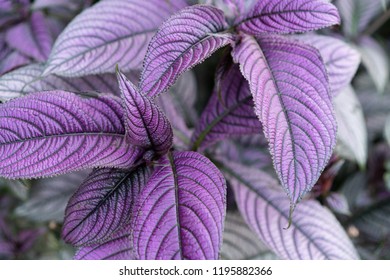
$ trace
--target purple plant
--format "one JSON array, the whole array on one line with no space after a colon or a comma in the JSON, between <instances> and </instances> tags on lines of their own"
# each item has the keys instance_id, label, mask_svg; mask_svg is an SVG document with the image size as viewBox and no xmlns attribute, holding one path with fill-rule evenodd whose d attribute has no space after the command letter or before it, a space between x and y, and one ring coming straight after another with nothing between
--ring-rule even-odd
<instances>
[{"instance_id":1,"label":"purple plant","mask_svg":"<svg viewBox=\"0 0 390 280\"><path fill-rule=\"evenodd\" d=\"M337 38L317 34L295 35L291 33L305 33L340 24L338 9L328 1L314 0L262 0L256 1L228 0L190 6L183 0L159 1L103 0L77 15L55 39L44 35L49 24L38 24L44 14L31 13L16 27L6 27L7 48L15 48L21 53L29 50L27 65L12 71L8 67L0 80L0 99L5 102L0 105L0 176L9 179L28 179L55 176L90 168L94 168L68 201L61 236L68 243L78 248L75 259L218 259L221 255L227 206L233 197L243 218L253 233L278 257L290 259L355 259L359 257L346 232L332 213L312 197L305 196L319 180L332 155L336 144L337 130L334 100L350 83L360 63L359 53ZM219 51L223 49L215 76L215 87L204 110L198 118L195 108L193 77L186 72ZM333 207L346 202L341 195L331 195L327 201ZM28 43L19 43L30 23ZM279 182L266 170L271 162ZM56 6L64 1L40 1L51 3Z\"/></svg>"}]
</instances>

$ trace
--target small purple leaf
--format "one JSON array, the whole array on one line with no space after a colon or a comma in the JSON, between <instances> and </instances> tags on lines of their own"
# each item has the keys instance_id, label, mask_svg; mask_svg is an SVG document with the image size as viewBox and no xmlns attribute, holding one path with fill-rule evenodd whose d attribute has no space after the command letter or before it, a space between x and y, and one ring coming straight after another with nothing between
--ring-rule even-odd
<instances>
[{"instance_id":1,"label":"small purple leaf","mask_svg":"<svg viewBox=\"0 0 390 280\"><path fill-rule=\"evenodd\" d=\"M17 50L26 56L30 57L40 62L44 62L48 57L52 47L53 42L53 38L50 32L49 27L42 12L37 11L32 13L29 21L18 24L9 29L6 34L6 39L9 46Z\"/></svg>"},{"instance_id":2,"label":"small purple leaf","mask_svg":"<svg viewBox=\"0 0 390 280\"><path fill-rule=\"evenodd\" d=\"M249 82L251 91L255 102L255 112L262 122L264 131L269 143L270 150L278 176L292 203L294 205L301 199L303 195L313 187L330 158L336 142L336 124L328 82L327 73L319 52L313 47L292 41L284 37L273 35L259 37L257 40L251 37L244 37L242 41L235 49L233 53L235 60L241 64L241 71Z\"/></svg>"},{"instance_id":3,"label":"small purple leaf","mask_svg":"<svg viewBox=\"0 0 390 280\"><path fill-rule=\"evenodd\" d=\"M186 6L185 0L172 0L168 1L154 0L145 1L131 0L111 0L109 1L101 1L80 14L69 24L56 41L50 55L44 75L53 74L64 76L81 76L115 71L115 65L118 64L123 71L127 71L140 68L145 53L150 40L162 22L173 13Z\"/></svg>"},{"instance_id":4,"label":"small purple leaf","mask_svg":"<svg viewBox=\"0 0 390 280\"><path fill-rule=\"evenodd\" d=\"M219 170L205 157L195 152L176 152L168 154L168 158L161 159L158 166L146 185L141 192L134 207L133 236L134 249L137 259L218 259L222 242L223 222L225 218L226 196L226 189L225 180Z\"/></svg>"},{"instance_id":5,"label":"small purple leaf","mask_svg":"<svg viewBox=\"0 0 390 280\"><path fill-rule=\"evenodd\" d=\"M26 56L15 50L12 50L8 49L7 53L3 54L0 54L3 57L0 57L0 75L4 75L3 74L18 68L19 67L26 65L32 61Z\"/></svg>"},{"instance_id":6,"label":"small purple leaf","mask_svg":"<svg viewBox=\"0 0 390 280\"><path fill-rule=\"evenodd\" d=\"M231 163L226 161L224 170L226 175L234 190L238 206L241 213L248 224L261 240L280 257L284 259L355 259L359 258L350 240L341 225L329 210L322 206L317 201L311 200L303 201L296 209L292 217L290 229L284 230L288 223L289 212L290 210L288 201L277 182L267 174L259 170Z\"/></svg>"},{"instance_id":7,"label":"small purple leaf","mask_svg":"<svg viewBox=\"0 0 390 280\"><path fill-rule=\"evenodd\" d=\"M184 72L203 61L214 53L218 49L228 44L232 41L232 35L223 31L227 30L227 24L222 11L211 6L201 5L195 5L182 10L167 20L160 28L151 41L145 58L143 71L141 77L140 87L141 91L150 97L155 96L165 91L174 84L178 77Z\"/></svg>"},{"instance_id":8,"label":"small purple leaf","mask_svg":"<svg viewBox=\"0 0 390 280\"><path fill-rule=\"evenodd\" d=\"M166 154L172 145L173 132L169 121L155 103L145 95L139 92L137 88L127 79L125 75L118 71L117 75L119 86L121 90L126 114L126 138L130 143L143 149L152 151L153 155L144 154L151 157L146 160L151 160L154 158L154 154L158 156Z\"/></svg>"},{"instance_id":9,"label":"small purple leaf","mask_svg":"<svg viewBox=\"0 0 390 280\"><path fill-rule=\"evenodd\" d=\"M101 166L110 167L126 168L131 167L142 151L137 148L127 144L125 140L125 131L123 123L122 107L118 99L110 95L103 95L93 98L81 98L69 92L57 91L49 91L31 94L12 100L0 105L0 116L1 120L0 127L0 176L13 179L20 178L33 178L57 175L82 169Z\"/></svg>"},{"instance_id":10,"label":"small purple leaf","mask_svg":"<svg viewBox=\"0 0 390 280\"><path fill-rule=\"evenodd\" d=\"M318 49L323 59L328 72L331 91L333 96L337 95L342 90L348 85L349 85L359 66L360 62L360 54L352 47L340 40L332 37L313 34L306 35L302 35L294 37L299 40Z\"/></svg>"},{"instance_id":11,"label":"small purple leaf","mask_svg":"<svg viewBox=\"0 0 390 280\"><path fill-rule=\"evenodd\" d=\"M4 101L30 93L35 92L53 90L61 90L73 92L94 92L113 93L119 96L120 94L116 77L112 74L106 74L86 76L77 78L67 78L54 75L50 75L45 77L40 77L45 66L38 64L32 64L19 68L0 77L0 100Z\"/></svg>"},{"instance_id":12,"label":"small purple leaf","mask_svg":"<svg viewBox=\"0 0 390 280\"><path fill-rule=\"evenodd\" d=\"M131 226L125 226L120 230L116 232L105 241L101 243L85 247L81 247L77 252L73 259L80 260L130 260L134 259L131 244L130 234L131 232Z\"/></svg>"},{"instance_id":13,"label":"small purple leaf","mask_svg":"<svg viewBox=\"0 0 390 280\"><path fill-rule=\"evenodd\" d=\"M351 213L349 207L348 202L344 194L332 192L326 198L326 203L329 208L333 211L340 214L347 215L351 215Z\"/></svg>"},{"instance_id":14,"label":"small purple leaf","mask_svg":"<svg viewBox=\"0 0 390 280\"><path fill-rule=\"evenodd\" d=\"M65 241L75 246L82 246L99 243L107 239L114 233L124 227L129 222L134 202L142 187L145 185L150 172L148 168L141 166L137 168L129 170L123 170L103 168L94 170L82 184L69 201L66 210L64 223L62 232L62 236Z\"/></svg>"},{"instance_id":15,"label":"small purple leaf","mask_svg":"<svg viewBox=\"0 0 390 280\"><path fill-rule=\"evenodd\" d=\"M336 7L329 3L323 1L307 0L260 0L251 11L236 24L238 30L242 31L247 34L254 35L258 35L268 33L284 33L305 32L331 26L340 23L340 18Z\"/></svg>"},{"instance_id":16,"label":"small purple leaf","mask_svg":"<svg viewBox=\"0 0 390 280\"><path fill-rule=\"evenodd\" d=\"M206 107L203 112L193 135L192 140L194 149L204 148L220 140L234 136L239 135L258 133L262 133L261 124L254 111L254 105L252 96L250 92L249 85L241 73L238 65L234 64L229 66L217 83L221 85L215 89Z\"/></svg>"}]
</instances>

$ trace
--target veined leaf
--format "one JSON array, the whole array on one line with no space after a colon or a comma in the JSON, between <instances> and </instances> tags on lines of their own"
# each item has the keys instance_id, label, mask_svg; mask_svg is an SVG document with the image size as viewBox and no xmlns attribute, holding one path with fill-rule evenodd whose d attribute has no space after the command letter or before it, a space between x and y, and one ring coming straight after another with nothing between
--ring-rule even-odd
<instances>
[{"instance_id":1,"label":"veined leaf","mask_svg":"<svg viewBox=\"0 0 390 280\"><path fill-rule=\"evenodd\" d=\"M45 66L38 64L31 64L24 67L19 68L0 77L0 100L4 101L27 94L27 93L51 90L61 90L73 92L89 92L93 91L96 92L113 93L119 96L120 93L115 75L109 74L94 75L77 78L67 78L54 75L50 75L45 77L40 77Z\"/></svg>"},{"instance_id":2,"label":"veined leaf","mask_svg":"<svg viewBox=\"0 0 390 280\"><path fill-rule=\"evenodd\" d=\"M20 217L24 217L34 221L43 221L47 222L52 221L56 221L62 223L64 218L65 208L70 198L76 190L77 188L88 175L88 169L51 178L45 178L33 183L30 195L28 200L20 206L16 208L15 213Z\"/></svg>"},{"instance_id":3,"label":"veined leaf","mask_svg":"<svg viewBox=\"0 0 390 280\"><path fill-rule=\"evenodd\" d=\"M47 23L43 13L39 11L36 11L31 14L29 21L20 23L7 30L6 36L6 40L9 46L19 51L24 55L32 58L40 62L44 62L48 57L52 47L53 41L54 41Z\"/></svg>"},{"instance_id":4,"label":"veined leaf","mask_svg":"<svg viewBox=\"0 0 390 280\"><path fill-rule=\"evenodd\" d=\"M55 42L43 75L54 74L65 76L81 76L115 71L116 63L124 71L140 68L143 58L150 40L162 22L173 13L186 6L184 0L172 0L168 1L154 0L147 1L129 0L105 0L98 3L81 13L68 25Z\"/></svg>"},{"instance_id":5,"label":"veined leaf","mask_svg":"<svg viewBox=\"0 0 390 280\"><path fill-rule=\"evenodd\" d=\"M342 90L349 85L357 70L360 63L360 53L347 44L340 40L329 36L318 35L314 34L308 34L306 35L294 36L299 40L312 46L318 49L323 59L328 72L331 91L333 96L337 95Z\"/></svg>"},{"instance_id":6,"label":"veined leaf","mask_svg":"<svg viewBox=\"0 0 390 280\"><path fill-rule=\"evenodd\" d=\"M26 56L22 54L16 50L12 50L8 48L7 48L6 52L2 54L0 52L0 75L2 75L17 68L25 65L31 62L31 60Z\"/></svg>"},{"instance_id":7,"label":"veined leaf","mask_svg":"<svg viewBox=\"0 0 390 280\"><path fill-rule=\"evenodd\" d=\"M257 2L253 9L236 24L237 29L251 35L258 35L268 33L282 33L305 32L331 26L340 23L340 19L337 9L334 5L323 1L309 0L262 0Z\"/></svg>"},{"instance_id":8,"label":"veined leaf","mask_svg":"<svg viewBox=\"0 0 390 280\"><path fill-rule=\"evenodd\" d=\"M344 194L340 193L332 192L326 198L326 203L329 208L333 211L340 214L347 215L351 215L348 202Z\"/></svg>"},{"instance_id":9,"label":"veined leaf","mask_svg":"<svg viewBox=\"0 0 390 280\"><path fill-rule=\"evenodd\" d=\"M220 48L228 44L232 41L232 35L228 33L224 32L228 27L222 11L214 7L205 5L195 5L182 10L167 20L160 28L151 41L145 58L143 71L141 75L140 90L151 98L165 91L172 86L180 75L197 64L202 62Z\"/></svg>"},{"instance_id":10,"label":"veined leaf","mask_svg":"<svg viewBox=\"0 0 390 280\"><path fill-rule=\"evenodd\" d=\"M350 240L344 230L336 219L329 210L322 206L317 201L311 200L303 201L295 211L292 220L290 228L286 230L283 228L287 227L290 208L288 201L277 182L267 174L259 170L239 165L229 162L225 162L226 167L222 169L227 177L233 188L238 206L241 213L248 224L261 240L280 257L284 259L358 259L358 256Z\"/></svg>"},{"instance_id":11,"label":"veined leaf","mask_svg":"<svg viewBox=\"0 0 390 280\"><path fill-rule=\"evenodd\" d=\"M143 166L129 170L120 170L112 168L103 168L94 170L82 184L69 201L66 210L64 223L62 231L62 236L65 241L75 246L82 246L99 243L108 239L113 234L129 223L134 202L141 189L146 183L149 173L149 169Z\"/></svg>"},{"instance_id":12,"label":"veined leaf","mask_svg":"<svg viewBox=\"0 0 390 280\"><path fill-rule=\"evenodd\" d=\"M159 156L166 154L172 145L173 132L168 120L155 103L150 99L139 91L123 74L118 71L117 76L122 95L124 102L126 117L126 138L128 142L151 152L153 154L145 154L144 157L147 160L152 160L156 155Z\"/></svg>"},{"instance_id":13,"label":"veined leaf","mask_svg":"<svg viewBox=\"0 0 390 280\"><path fill-rule=\"evenodd\" d=\"M31 94L12 100L0 105L0 116L1 120L0 127L0 176L13 179L20 178L33 178L57 175L82 169L94 167L110 167L127 168L131 167L142 151L137 148L126 143L125 138L125 131L123 123L122 107L118 98L108 95L103 95L93 98L81 98L69 92L59 91L49 91Z\"/></svg>"},{"instance_id":14,"label":"veined leaf","mask_svg":"<svg viewBox=\"0 0 390 280\"><path fill-rule=\"evenodd\" d=\"M334 98L334 103L336 114L336 118L338 125L338 142L336 148L336 152L343 157L350 160L355 161L361 166L365 166L367 159L367 133L365 121L361 105L352 87L348 85L339 95Z\"/></svg>"},{"instance_id":15,"label":"veined leaf","mask_svg":"<svg viewBox=\"0 0 390 280\"><path fill-rule=\"evenodd\" d=\"M139 195L134 209L133 232L133 246L137 259L218 259L222 242L223 222L225 217L226 197L226 187L224 178L218 169L205 157L195 152L174 152L168 154L168 158L161 159L155 171Z\"/></svg>"},{"instance_id":16,"label":"veined leaf","mask_svg":"<svg viewBox=\"0 0 390 280\"><path fill-rule=\"evenodd\" d=\"M248 82L242 75L238 65L232 65L224 73L219 81L216 82L221 86L216 86L212 95L208 103L201 116L192 138L192 142L195 149L200 148L204 148L220 140L234 136L247 134L262 133L261 124L254 111L254 105Z\"/></svg>"},{"instance_id":17,"label":"veined leaf","mask_svg":"<svg viewBox=\"0 0 390 280\"><path fill-rule=\"evenodd\" d=\"M105 241L98 244L93 245L80 248L76 253L73 259L80 260L130 260L134 259L132 251L130 235L131 230L130 226L125 226L120 230L115 233L111 236Z\"/></svg>"},{"instance_id":18,"label":"veined leaf","mask_svg":"<svg viewBox=\"0 0 390 280\"><path fill-rule=\"evenodd\" d=\"M262 36L257 39L246 36L233 52L234 59L241 64L241 70L244 76L249 82L255 105L255 111L262 123L264 132L269 142L269 148L274 161L274 165L281 182L289 197L293 206L301 199L303 195L313 187L330 158L336 142L336 125L332 102L328 85L327 73L319 52L313 47L289 40L283 37L274 35L270 36Z\"/></svg>"}]
</instances>

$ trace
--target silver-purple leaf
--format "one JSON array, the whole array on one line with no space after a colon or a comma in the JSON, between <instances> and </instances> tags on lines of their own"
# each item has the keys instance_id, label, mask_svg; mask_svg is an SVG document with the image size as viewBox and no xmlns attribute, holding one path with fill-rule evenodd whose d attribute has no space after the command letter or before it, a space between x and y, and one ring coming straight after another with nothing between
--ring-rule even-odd
<instances>
[{"instance_id":1,"label":"silver-purple leaf","mask_svg":"<svg viewBox=\"0 0 390 280\"><path fill-rule=\"evenodd\" d=\"M144 156L151 157L146 160L151 160L156 156L160 156L166 154L172 145L173 134L171 126L168 120L163 113L155 103L145 95L139 92L132 82L127 79L125 75L118 71L117 75L119 86L121 90L125 110L126 138L128 142L134 145L150 151L152 154Z\"/></svg>"},{"instance_id":2,"label":"silver-purple leaf","mask_svg":"<svg viewBox=\"0 0 390 280\"><path fill-rule=\"evenodd\" d=\"M115 71L116 63L124 72L134 69L139 69L149 42L162 22L173 13L186 6L185 0L172 0L168 1L154 0L145 1L131 0L105 0L98 3L80 14L68 25L55 42L45 70L44 75L53 74L64 76L81 76Z\"/></svg>"},{"instance_id":3,"label":"silver-purple leaf","mask_svg":"<svg viewBox=\"0 0 390 280\"><path fill-rule=\"evenodd\" d=\"M165 158L161 159L155 171L141 192L134 208L133 233L133 246L137 259L218 259L222 241L223 223L225 218L226 196L226 183L221 173L206 157L194 152L172 152Z\"/></svg>"},{"instance_id":4,"label":"silver-purple leaf","mask_svg":"<svg viewBox=\"0 0 390 280\"><path fill-rule=\"evenodd\" d=\"M338 39L328 36L312 34L296 36L297 39L318 49L323 59L328 72L330 86L333 96L338 94L348 85L349 85L359 66L360 62L360 53L349 45Z\"/></svg>"},{"instance_id":5,"label":"silver-purple leaf","mask_svg":"<svg viewBox=\"0 0 390 280\"><path fill-rule=\"evenodd\" d=\"M15 214L20 217L28 218L30 220L44 222L54 221L62 223L64 218L65 209L69 199L77 189L77 188L88 175L89 169L50 178L40 179L33 183L29 197L27 201L15 209Z\"/></svg>"},{"instance_id":6,"label":"silver-purple leaf","mask_svg":"<svg viewBox=\"0 0 390 280\"><path fill-rule=\"evenodd\" d=\"M340 193L332 192L326 198L326 203L329 208L333 211L339 214L347 215L351 215L348 202L344 194Z\"/></svg>"},{"instance_id":7,"label":"silver-purple leaf","mask_svg":"<svg viewBox=\"0 0 390 280\"><path fill-rule=\"evenodd\" d=\"M142 151L137 148L126 143L121 102L112 95L103 95L92 98L83 98L69 92L59 91L48 91L31 94L12 100L0 105L0 116L1 120L0 127L0 176L13 179L20 178L33 178L57 175L82 169L94 167L111 167L126 168L131 167Z\"/></svg>"},{"instance_id":8,"label":"silver-purple leaf","mask_svg":"<svg viewBox=\"0 0 390 280\"><path fill-rule=\"evenodd\" d=\"M129 223L134 203L141 189L146 183L150 172L148 168L143 165L137 168L128 170L120 170L112 168L102 168L94 170L81 185L69 201L66 210L64 224L62 230L62 236L65 241L75 246L82 246L99 243L108 239L113 234Z\"/></svg>"},{"instance_id":9,"label":"silver-purple leaf","mask_svg":"<svg viewBox=\"0 0 390 280\"><path fill-rule=\"evenodd\" d=\"M52 48L53 40L50 30L43 13L38 11L32 13L28 21L20 23L7 30L6 36L6 40L9 46L17 50L26 56L30 57L37 61L42 62L46 61Z\"/></svg>"},{"instance_id":10,"label":"silver-purple leaf","mask_svg":"<svg viewBox=\"0 0 390 280\"><path fill-rule=\"evenodd\" d=\"M313 187L330 158L336 142L336 124L326 70L319 52L313 47L299 43L283 37L274 35L264 36L257 39L247 36L242 41L233 51L233 57L240 65L242 73L249 82L255 105L255 111L263 125L264 132L269 142L269 147L278 176L292 203L294 205L301 199L303 195Z\"/></svg>"},{"instance_id":11,"label":"silver-purple leaf","mask_svg":"<svg viewBox=\"0 0 390 280\"><path fill-rule=\"evenodd\" d=\"M131 229L130 224L116 232L106 240L98 244L82 247L76 252L74 259L79 260L130 260L134 259L132 249L131 239L130 232L131 234Z\"/></svg>"},{"instance_id":12,"label":"silver-purple leaf","mask_svg":"<svg viewBox=\"0 0 390 280\"><path fill-rule=\"evenodd\" d=\"M0 54L2 57L0 57L0 75L4 75L3 74L18 68L19 67L26 65L31 62L31 59L17 51L18 50L12 50L8 48L6 53L2 54Z\"/></svg>"},{"instance_id":13,"label":"silver-purple leaf","mask_svg":"<svg viewBox=\"0 0 390 280\"><path fill-rule=\"evenodd\" d=\"M160 28L151 41L145 58L143 71L141 75L140 90L151 98L165 91L172 86L180 75L194 66L202 62L220 48L228 44L232 41L232 34L224 32L228 27L222 11L214 7L205 5L195 5L182 10L167 20Z\"/></svg>"},{"instance_id":14,"label":"silver-purple leaf","mask_svg":"<svg viewBox=\"0 0 390 280\"><path fill-rule=\"evenodd\" d=\"M19 68L0 77L0 100L4 101L30 93L35 92L53 90L61 90L73 92L94 92L113 93L119 96L120 95L120 91L118 87L117 80L114 74L109 74L93 75L76 78L69 78L53 75L43 77L41 76L44 66L40 64L31 64L26 66Z\"/></svg>"},{"instance_id":15,"label":"silver-purple leaf","mask_svg":"<svg viewBox=\"0 0 390 280\"><path fill-rule=\"evenodd\" d=\"M215 88L206 107L203 112L193 134L192 141L194 149L204 148L220 140L234 136L241 135L258 133L262 133L261 124L254 111L254 105L248 82L242 75L240 71L239 66L235 64L230 66L224 73L219 81L216 82L221 86Z\"/></svg>"},{"instance_id":16,"label":"silver-purple leaf","mask_svg":"<svg viewBox=\"0 0 390 280\"><path fill-rule=\"evenodd\" d=\"M259 170L239 165L229 162L225 162L225 167L222 169L233 188L239 209L245 220L260 239L275 253L281 258L286 259L359 259L356 251L343 228L331 212L316 201L312 200L302 201L293 214L290 229L284 229L289 223L289 202L277 182L266 173Z\"/></svg>"},{"instance_id":17,"label":"silver-purple leaf","mask_svg":"<svg viewBox=\"0 0 390 280\"><path fill-rule=\"evenodd\" d=\"M322 1L310 0L260 0L248 14L242 17L236 25L238 30L242 31L247 34L254 35L258 35L268 33L273 33L284 34L298 32L305 32L320 29L341 23L337 9L334 5Z\"/></svg>"}]
</instances>

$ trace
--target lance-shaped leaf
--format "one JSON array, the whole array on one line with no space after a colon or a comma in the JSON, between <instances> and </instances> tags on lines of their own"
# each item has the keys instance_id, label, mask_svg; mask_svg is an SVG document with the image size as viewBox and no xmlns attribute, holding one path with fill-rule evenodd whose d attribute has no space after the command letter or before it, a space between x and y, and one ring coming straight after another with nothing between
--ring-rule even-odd
<instances>
[{"instance_id":1,"label":"lance-shaped leaf","mask_svg":"<svg viewBox=\"0 0 390 280\"><path fill-rule=\"evenodd\" d=\"M124 227L120 230L115 233L106 240L98 244L93 245L80 248L76 253L73 259L80 260L130 260L134 259L133 254L132 246L130 237L131 229L130 224Z\"/></svg>"},{"instance_id":2,"label":"lance-shaped leaf","mask_svg":"<svg viewBox=\"0 0 390 280\"><path fill-rule=\"evenodd\" d=\"M227 24L222 11L211 6L201 5L196 5L184 9L167 20L161 27L151 41L145 58L143 71L141 77L140 87L141 91L151 97L167 90L177 79L181 74L197 64L202 62L220 48L228 44L232 41L232 35L223 31L227 30Z\"/></svg>"},{"instance_id":3,"label":"lance-shaped leaf","mask_svg":"<svg viewBox=\"0 0 390 280\"><path fill-rule=\"evenodd\" d=\"M68 92L58 91L48 91L31 94L12 100L0 105L0 116L1 120L0 127L0 176L8 178L32 178L57 175L77 170L99 166L125 168L132 166L135 160L137 160L141 151L137 148L126 143L121 102L113 96L103 95L93 98L83 98Z\"/></svg>"},{"instance_id":4,"label":"lance-shaped leaf","mask_svg":"<svg viewBox=\"0 0 390 280\"><path fill-rule=\"evenodd\" d=\"M380 44L379 44L373 39L367 36L363 36L359 41L357 47L361 54L362 58L362 63L366 68L372 79L377 89L382 94L384 90L389 81L390 69L389 63L389 59L387 54Z\"/></svg>"},{"instance_id":5,"label":"lance-shaped leaf","mask_svg":"<svg viewBox=\"0 0 390 280\"><path fill-rule=\"evenodd\" d=\"M338 141L336 149L337 153L343 157L350 160L355 161L361 166L364 167L367 159L367 133L365 121L362 108L353 88L349 86L333 99L336 113L336 118L338 125Z\"/></svg>"},{"instance_id":6,"label":"lance-shaped leaf","mask_svg":"<svg viewBox=\"0 0 390 280\"><path fill-rule=\"evenodd\" d=\"M244 37L241 43L235 48L233 55L236 61L240 63L242 73L249 82L255 105L255 111L262 123L265 134L269 142L269 148L274 162L274 166L285 190L288 194L293 205L308 191L313 187L330 158L336 142L336 125L325 66L318 51L314 48L279 36L262 36L256 40L251 37Z\"/></svg>"},{"instance_id":7,"label":"lance-shaped leaf","mask_svg":"<svg viewBox=\"0 0 390 280\"><path fill-rule=\"evenodd\" d=\"M9 29L6 34L6 39L9 46L17 50L23 54L36 60L41 62L46 61L50 53L53 42L53 38L48 25L42 12L32 12L30 19L26 22L23 22Z\"/></svg>"},{"instance_id":8,"label":"lance-shaped leaf","mask_svg":"<svg viewBox=\"0 0 390 280\"><path fill-rule=\"evenodd\" d=\"M94 244L107 239L114 233L122 228L129 223L132 208L135 200L141 189L146 183L149 173L149 169L144 166L129 170L120 170L112 168L103 168L94 170L82 184L69 201L66 210L64 223L62 232L62 236L65 241L75 246L82 246L90 244Z\"/></svg>"},{"instance_id":9,"label":"lance-shaped leaf","mask_svg":"<svg viewBox=\"0 0 390 280\"><path fill-rule=\"evenodd\" d=\"M134 209L133 232L133 246L137 259L218 259L222 242L223 222L225 217L226 197L226 189L225 180L219 170L206 157L194 152L174 152L168 154L168 158L161 159L158 166L139 196Z\"/></svg>"},{"instance_id":10,"label":"lance-shaped leaf","mask_svg":"<svg viewBox=\"0 0 390 280\"><path fill-rule=\"evenodd\" d=\"M28 93L41 91L54 90L63 90L73 92L92 92L114 93L119 96L120 93L115 75L111 74L92 75L76 78L69 78L53 75L42 77L41 74L45 66L38 64L30 64L3 75L0 78L0 100L4 101L10 99L24 95Z\"/></svg>"},{"instance_id":11,"label":"lance-shaped leaf","mask_svg":"<svg viewBox=\"0 0 390 280\"><path fill-rule=\"evenodd\" d=\"M249 228L240 214L235 212L227 213L225 221L223 243L221 251L221 258L227 260L237 260L260 259L275 259L276 257L257 237L253 231Z\"/></svg>"},{"instance_id":12,"label":"lance-shaped leaf","mask_svg":"<svg viewBox=\"0 0 390 280\"><path fill-rule=\"evenodd\" d=\"M100 2L78 15L65 29L55 42L44 73L46 75L52 73L64 76L80 76L114 71L117 63L124 72L140 67L149 42L161 23L173 13L187 5L183 0L162 1L158 0L147 1L129 0L108 0Z\"/></svg>"},{"instance_id":13,"label":"lance-shaped leaf","mask_svg":"<svg viewBox=\"0 0 390 280\"><path fill-rule=\"evenodd\" d=\"M280 257L284 259L358 259L358 256L350 240L342 227L330 211L313 200L303 201L296 209L293 216L290 228L286 230L284 229L288 223L290 209L288 201L280 187L274 179L267 174L259 170L246 167L229 162L225 162L225 166L223 170L233 188L238 206L241 213L248 224L260 239L275 253Z\"/></svg>"},{"instance_id":14,"label":"lance-shaped leaf","mask_svg":"<svg viewBox=\"0 0 390 280\"><path fill-rule=\"evenodd\" d=\"M1 75L22 66L26 65L32 61L26 56L15 50L12 50L8 49L6 53L4 55L0 60L0 75Z\"/></svg>"},{"instance_id":15,"label":"lance-shaped leaf","mask_svg":"<svg viewBox=\"0 0 390 280\"><path fill-rule=\"evenodd\" d=\"M261 124L254 112L254 105L252 96L250 92L249 85L241 73L238 65L231 65L229 69L225 71L220 80L216 83L220 85L220 88L216 87L206 107L203 112L193 135L192 140L194 149L200 148L204 148L220 140L238 135L261 133Z\"/></svg>"},{"instance_id":16,"label":"lance-shaped leaf","mask_svg":"<svg viewBox=\"0 0 390 280\"><path fill-rule=\"evenodd\" d=\"M340 193L332 192L326 198L326 203L329 208L333 211L340 214L347 215L351 215L348 202L344 194Z\"/></svg>"},{"instance_id":17,"label":"lance-shaped leaf","mask_svg":"<svg viewBox=\"0 0 390 280\"><path fill-rule=\"evenodd\" d=\"M328 72L330 86L333 96L337 95L343 89L348 85L349 85L357 70L360 63L360 53L347 44L340 40L332 37L313 34L309 34L305 35L296 36L297 39L303 42L313 46L318 49L323 59Z\"/></svg>"},{"instance_id":18,"label":"lance-shaped leaf","mask_svg":"<svg viewBox=\"0 0 390 280\"><path fill-rule=\"evenodd\" d=\"M125 118L127 139L132 144L141 147L152 152L152 155L144 155L150 157L149 160L153 159L155 155L160 156L166 154L172 145L173 134L171 126L168 120L162 112L153 101L143 94L139 92L137 88L127 79L125 75L118 71L117 75L119 86L121 90L126 114L126 120Z\"/></svg>"},{"instance_id":19,"label":"lance-shaped leaf","mask_svg":"<svg viewBox=\"0 0 390 280\"><path fill-rule=\"evenodd\" d=\"M66 206L70 198L84 179L88 176L89 170L80 171L51 178L45 178L33 183L28 200L20 206L15 209L15 213L20 217L24 217L34 221L47 222L52 221L63 222L64 215Z\"/></svg>"},{"instance_id":20,"label":"lance-shaped leaf","mask_svg":"<svg viewBox=\"0 0 390 280\"><path fill-rule=\"evenodd\" d=\"M293 1L289 0L261 0L254 6L252 10L239 21L236 25L237 29L251 35L258 35L268 33L282 33L305 32L331 26L340 23L340 19L337 9L334 5L323 1L309 0L297 0Z\"/></svg>"}]
</instances>

